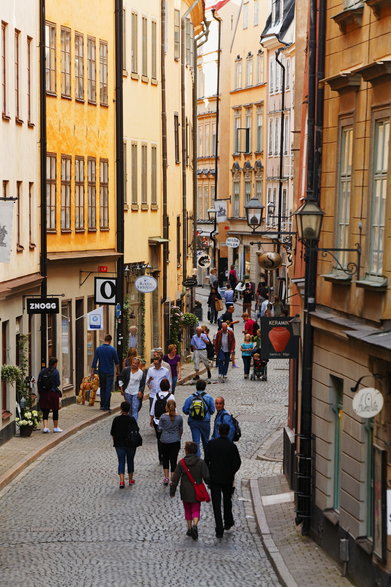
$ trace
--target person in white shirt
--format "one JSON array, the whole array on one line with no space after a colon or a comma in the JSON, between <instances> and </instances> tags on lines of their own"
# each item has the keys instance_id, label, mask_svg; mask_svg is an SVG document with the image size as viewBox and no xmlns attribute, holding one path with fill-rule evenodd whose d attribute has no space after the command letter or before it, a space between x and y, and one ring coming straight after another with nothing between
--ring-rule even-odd
<instances>
[{"instance_id":1,"label":"person in white shirt","mask_svg":"<svg viewBox=\"0 0 391 587\"><path fill-rule=\"evenodd\" d=\"M159 429L159 422L161 415L165 413L167 401L171 399L175 401L175 396L171 392L171 383L166 379L162 379L160 383L159 389L153 399L150 409L150 426L154 428L156 433L159 464L162 464L163 458L163 452L160 440L161 432Z\"/></svg>"},{"instance_id":2,"label":"person in white shirt","mask_svg":"<svg viewBox=\"0 0 391 587\"><path fill-rule=\"evenodd\" d=\"M161 357L156 355L153 359L153 365L148 370L146 378L146 383L150 391L149 395L150 407L151 409L153 400L156 394L160 389L160 384L163 379L167 379L171 387L172 380L171 375L171 370L166 368L162 366L162 361Z\"/></svg>"},{"instance_id":3,"label":"person in white shirt","mask_svg":"<svg viewBox=\"0 0 391 587\"><path fill-rule=\"evenodd\" d=\"M142 397L142 393L140 390L141 381L143 378L143 372L140 368L140 359L136 358L132 359L131 367L125 367L120 374L119 385L124 394L124 399L131 405L131 415L138 421L139 401Z\"/></svg>"}]
</instances>

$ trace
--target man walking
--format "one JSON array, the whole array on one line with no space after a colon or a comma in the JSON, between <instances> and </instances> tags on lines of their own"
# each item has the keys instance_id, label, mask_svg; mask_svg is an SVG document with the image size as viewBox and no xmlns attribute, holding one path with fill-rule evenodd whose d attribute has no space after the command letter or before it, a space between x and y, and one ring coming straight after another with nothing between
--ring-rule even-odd
<instances>
[{"instance_id":1,"label":"man walking","mask_svg":"<svg viewBox=\"0 0 391 587\"><path fill-rule=\"evenodd\" d=\"M149 396L150 409L151 409L153 401L156 395L156 393L160 391L160 384L163 379L167 379L171 385L172 383L171 370L166 368L162 366L162 359L161 354L157 353L153 355L153 364L148 370L146 377L146 383L150 391Z\"/></svg>"},{"instance_id":2,"label":"man walking","mask_svg":"<svg viewBox=\"0 0 391 587\"><path fill-rule=\"evenodd\" d=\"M196 386L196 392L192 394L186 399L182 409L183 413L189 416L188 421L192 436L193 441L197 444L197 455L200 456L200 440L202 440L204 454L210 435L210 422L211 416L215 411L214 401L212 397L205 392L206 384L205 380L198 380Z\"/></svg>"},{"instance_id":3,"label":"man walking","mask_svg":"<svg viewBox=\"0 0 391 587\"><path fill-rule=\"evenodd\" d=\"M233 305L235 300L235 292L232 288L231 285L227 285L227 288L223 295L224 295L226 305L227 309L229 305Z\"/></svg>"},{"instance_id":4,"label":"man walking","mask_svg":"<svg viewBox=\"0 0 391 587\"><path fill-rule=\"evenodd\" d=\"M235 427L233 422L232 417L229 413L225 408L225 402L224 398L220 396L215 399L216 416L215 416L213 432L211 439L215 439L220 437L220 433L219 431L221 424L227 424L229 427L228 437L230 441L233 441L235 431Z\"/></svg>"},{"instance_id":5,"label":"man walking","mask_svg":"<svg viewBox=\"0 0 391 587\"><path fill-rule=\"evenodd\" d=\"M235 344L235 337L233 331L227 327L227 323L223 322L219 331L217 332L215 340L215 353L217 358L218 366L219 381L224 381L227 379L227 375L229 363L231 356L234 360Z\"/></svg>"},{"instance_id":6,"label":"man walking","mask_svg":"<svg viewBox=\"0 0 391 587\"><path fill-rule=\"evenodd\" d=\"M234 525L234 521L232 513L232 498L234 478L241 465L241 459L236 445L228 439L229 429L228 424L221 424L219 430L220 437L215 439L210 440L206 449L205 456L205 461L209 469L210 475L210 483L211 495L216 527L215 526L216 538L223 538L224 530L228 530ZM221 495L223 495L223 518L221 510Z\"/></svg>"},{"instance_id":7,"label":"man walking","mask_svg":"<svg viewBox=\"0 0 391 587\"><path fill-rule=\"evenodd\" d=\"M207 376L209 380L211 377L211 373L210 368L211 364L207 356L207 345L209 341L207 336L203 333L201 327L198 326L196 329L196 334L194 334L191 340L191 348L193 352L193 359L194 363L195 373L194 379L197 380L199 379L199 367L201 361L207 369Z\"/></svg>"},{"instance_id":8,"label":"man walking","mask_svg":"<svg viewBox=\"0 0 391 587\"><path fill-rule=\"evenodd\" d=\"M100 409L104 411L110 411L110 403L114 380L114 371L119 375L119 361L116 349L111 344L112 340L112 336L109 334L105 336L104 343L96 349L92 364L91 375L97 372L99 376L100 394Z\"/></svg>"}]
</instances>

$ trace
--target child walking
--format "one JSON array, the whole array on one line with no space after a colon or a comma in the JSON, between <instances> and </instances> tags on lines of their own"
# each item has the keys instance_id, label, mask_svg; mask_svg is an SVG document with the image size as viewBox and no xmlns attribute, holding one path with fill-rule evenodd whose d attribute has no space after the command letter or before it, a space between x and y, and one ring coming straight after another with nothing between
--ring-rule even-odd
<instances>
[{"instance_id":1,"label":"child walking","mask_svg":"<svg viewBox=\"0 0 391 587\"><path fill-rule=\"evenodd\" d=\"M244 341L241 345L242 358L244 367L244 378L248 380L250 370L251 358L254 345L251 341L251 334L245 334Z\"/></svg>"},{"instance_id":2,"label":"child walking","mask_svg":"<svg viewBox=\"0 0 391 587\"><path fill-rule=\"evenodd\" d=\"M185 517L187 524L187 530L186 535L191 536L194 540L198 540L198 526L200 515L201 503L196 500L194 488L187 475L181 463L178 463L173 476L170 488L170 496L174 497L178 483L180 482L180 496L183 502ZM207 484L209 483L209 471L207 466L203 460L197 456L197 444L191 441L185 442L185 455L184 462L197 484L203 481Z\"/></svg>"}]
</instances>

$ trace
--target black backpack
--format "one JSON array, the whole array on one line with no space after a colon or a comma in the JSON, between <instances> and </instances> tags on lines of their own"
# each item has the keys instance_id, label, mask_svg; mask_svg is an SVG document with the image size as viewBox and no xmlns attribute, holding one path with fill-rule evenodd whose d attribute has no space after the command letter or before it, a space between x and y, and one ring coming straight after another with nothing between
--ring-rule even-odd
<instances>
[{"instance_id":1,"label":"black backpack","mask_svg":"<svg viewBox=\"0 0 391 587\"><path fill-rule=\"evenodd\" d=\"M237 419L231 414L232 424L233 422L234 428L234 432L233 441L236 442L240 439L242 434L241 431L240 425Z\"/></svg>"},{"instance_id":2,"label":"black backpack","mask_svg":"<svg viewBox=\"0 0 391 587\"><path fill-rule=\"evenodd\" d=\"M41 394L43 392L48 392L52 390L54 386L54 373L52 369L46 368L45 368L40 377L38 383L38 390Z\"/></svg>"},{"instance_id":3,"label":"black backpack","mask_svg":"<svg viewBox=\"0 0 391 587\"><path fill-rule=\"evenodd\" d=\"M157 392L156 399L154 409L154 416L157 420L158 419L166 412L166 407L167 401L171 394L170 390L169 392L165 393L164 397L161 397Z\"/></svg>"}]
</instances>

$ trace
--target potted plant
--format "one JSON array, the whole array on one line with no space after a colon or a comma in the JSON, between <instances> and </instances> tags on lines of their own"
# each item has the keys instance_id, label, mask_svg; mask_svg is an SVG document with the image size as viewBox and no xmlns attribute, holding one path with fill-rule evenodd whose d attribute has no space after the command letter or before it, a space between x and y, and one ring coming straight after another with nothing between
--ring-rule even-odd
<instances>
[{"instance_id":1,"label":"potted plant","mask_svg":"<svg viewBox=\"0 0 391 587\"><path fill-rule=\"evenodd\" d=\"M36 410L24 410L22 418L16 418L15 421L20 430L20 437L29 437L34 429L38 426L38 424L41 420L41 414Z\"/></svg>"}]
</instances>

